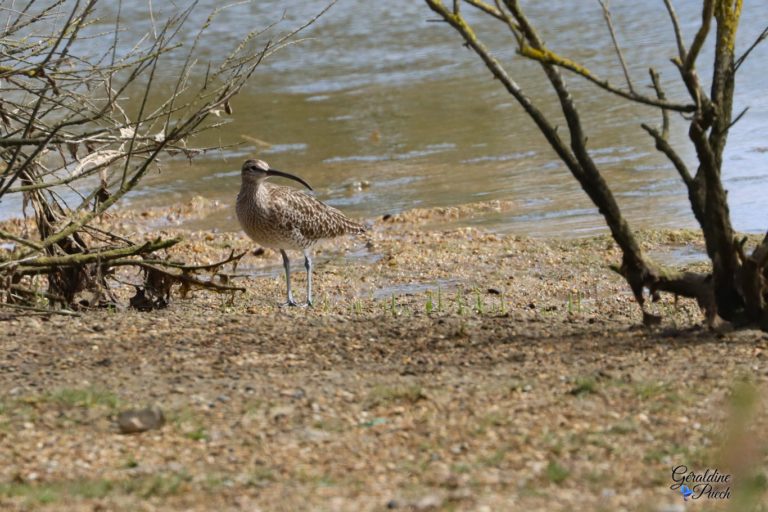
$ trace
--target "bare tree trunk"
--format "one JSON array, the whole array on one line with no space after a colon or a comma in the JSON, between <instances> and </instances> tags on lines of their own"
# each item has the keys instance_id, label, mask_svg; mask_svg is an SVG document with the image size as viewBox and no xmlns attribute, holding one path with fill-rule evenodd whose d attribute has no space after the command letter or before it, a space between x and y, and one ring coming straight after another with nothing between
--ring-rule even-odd
<instances>
[{"instance_id":1,"label":"bare tree trunk","mask_svg":"<svg viewBox=\"0 0 768 512\"><path fill-rule=\"evenodd\" d=\"M548 49L516 0L497 1L492 5L481 0L454 1L451 9L440 0L425 0L429 7L460 34L495 76L525 109L603 216L615 240L623 252L622 265L617 269L627 280L643 312L645 321L655 320L645 310L643 292L646 287L654 298L660 290L695 298L712 326L718 315L737 324L752 323L767 324L768 236L749 258L743 253L743 244L736 241L730 218L727 197L721 178L723 155L729 130L733 123L732 109L736 69L756 45L768 36L768 27L741 58L735 60L734 51L736 34L741 13L741 0L704 0L701 24L688 50L671 0L664 2L671 20L677 43L678 54L674 60L693 103L686 103L668 100L661 88L658 74L651 68L650 73L656 97L645 96L633 87L606 2L599 2L627 83L627 89L620 88L597 76L584 66ZM692 210L702 228L708 254L712 262L712 274L677 273L662 269L645 258L605 179L589 154L578 110L558 68L563 68L626 100L658 108L662 114L662 130L645 124L641 125L655 140L657 149L669 158L687 188ZM557 95L568 129L570 144L566 145L550 122L524 93L480 39L461 13L461 3L470 5L504 24L515 36L520 56L539 62L550 85ZM695 147L698 160L697 172L693 176L684 161L669 142L669 112L691 113L689 136ZM710 95L702 88L695 65L714 19L717 25L714 70Z\"/></svg>"}]
</instances>

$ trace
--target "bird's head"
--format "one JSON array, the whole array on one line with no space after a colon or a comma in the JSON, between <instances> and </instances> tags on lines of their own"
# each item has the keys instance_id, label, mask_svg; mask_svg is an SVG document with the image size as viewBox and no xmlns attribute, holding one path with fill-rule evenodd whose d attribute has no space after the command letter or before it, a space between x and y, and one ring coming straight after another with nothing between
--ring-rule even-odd
<instances>
[{"instance_id":1,"label":"bird's head","mask_svg":"<svg viewBox=\"0 0 768 512\"><path fill-rule=\"evenodd\" d=\"M313 190L309 184L299 177L294 175L273 169L264 161L260 160L249 159L244 162L241 172L242 179L244 183L249 182L259 183L272 176L278 176L294 180L302 184L310 190Z\"/></svg>"}]
</instances>

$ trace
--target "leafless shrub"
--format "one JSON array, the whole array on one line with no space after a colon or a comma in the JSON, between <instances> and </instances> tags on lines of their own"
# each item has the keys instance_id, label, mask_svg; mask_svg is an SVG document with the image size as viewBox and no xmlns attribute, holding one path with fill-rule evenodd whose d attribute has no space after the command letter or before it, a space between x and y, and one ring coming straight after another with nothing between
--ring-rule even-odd
<instances>
[{"instance_id":1,"label":"leafless shrub","mask_svg":"<svg viewBox=\"0 0 768 512\"><path fill-rule=\"evenodd\" d=\"M186 46L181 40L191 29L190 16L196 3L161 22L153 19L153 31L127 46L119 39L123 31L119 15L108 33L93 33L97 0L39 2L31 0L17 10L3 6L0 15L5 17L0 34L0 202L15 194L23 197L21 214L32 210L34 229L0 230L0 235L9 250L0 254L0 285L5 293L3 304L27 308L40 302L74 307L111 301L106 278L118 265L140 266L146 272L148 289L157 288L158 276L169 283L228 290L237 288L195 278L195 267L169 264L154 253L178 243L178 239L135 242L96 228L95 221L136 186L162 155L193 157L213 148L194 146L195 136L205 130L216 129L232 111L229 103L253 75L261 62L279 49L296 41L298 33L318 17L280 37L257 46L257 41L272 25L246 34L229 49L222 49L219 62L199 62L197 55L208 30L223 8L214 10ZM172 55L177 63L181 54L181 65L170 92L157 86L156 74ZM29 276L46 276L49 289L41 294L30 286ZM101 53L94 53L93 38L109 42ZM64 200L62 190L77 198ZM81 297L87 291L93 295L88 301Z\"/></svg>"},{"instance_id":2,"label":"leafless shrub","mask_svg":"<svg viewBox=\"0 0 768 512\"><path fill-rule=\"evenodd\" d=\"M735 42L742 8L741 1L703 0L701 23L688 47L671 0L663 0L677 45L673 60L689 99L669 100L661 88L657 71L650 69L651 94L644 94L634 87L615 33L607 0L598 0L626 81L626 86L614 85L582 64L549 49L517 0L497 0L492 3L481 0L452 0L450 7L439 0L425 0L429 7L462 36L467 47L473 50L505 88L523 108L599 210L623 254L622 264L615 268L628 282L648 324L661 320L646 310L644 292L656 299L662 291L696 299L711 326L724 319L736 325L759 325L768 331L768 233L749 255L745 249L746 239L737 237L731 223L726 192L721 179L722 158L730 129L746 111L734 117L732 111L734 87L738 69L754 48L768 37L768 27L741 56L736 56ZM662 123L657 128L643 123L642 128L651 136L657 149L669 159L687 188L692 210L701 227L712 266L711 273L674 272L651 262L641 249L610 188L590 153L578 106L563 77L564 70L626 100L658 109ZM513 35L519 56L537 62L541 67L546 81L555 93L568 127L561 131L526 94L467 21L460 8L464 5L476 9L497 21ZM696 149L697 163L687 164L669 141L669 113L685 114L690 139ZM702 83L697 68L697 60L714 24L715 29L713 74L708 88Z\"/></svg>"}]
</instances>

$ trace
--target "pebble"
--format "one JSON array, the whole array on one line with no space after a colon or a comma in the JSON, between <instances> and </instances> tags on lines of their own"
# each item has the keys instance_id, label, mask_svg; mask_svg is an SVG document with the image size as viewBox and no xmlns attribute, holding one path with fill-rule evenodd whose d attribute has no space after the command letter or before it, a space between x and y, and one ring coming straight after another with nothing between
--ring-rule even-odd
<instances>
[{"instance_id":1,"label":"pebble","mask_svg":"<svg viewBox=\"0 0 768 512\"><path fill-rule=\"evenodd\" d=\"M423 497L414 504L414 508L417 510L425 510L436 509L442 506L444 499L436 494L432 494Z\"/></svg>"},{"instance_id":2,"label":"pebble","mask_svg":"<svg viewBox=\"0 0 768 512\"><path fill-rule=\"evenodd\" d=\"M301 388L297 388L293 389L289 389L281 391L281 395L289 397L298 400L304 398L306 394L305 390Z\"/></svg>"},{"instance_id":3,"label":"pebble","mask_svg":"<svg viewBox=\"0 0 768 512\"><path fill-rule=\"evenodd\" d=\"M294 411L294 407L289 405L285 405L283 406L277 406L270 409L269 414L270 418L274 421L279 421L280 419L288 417L292 415Z\"/></svg>"},{"instance_id":4,"label":"pebble","mask_svg":"<svg viewBox=\"0 0 768 512\"><path fill-rule=\"evenodd\" d=\"M117 425L120 432L124 434L128 434L141 433L149 430L161 428L165 422L165 418L161 409L157 405L139 410L129 410L119 413L117 419Z\"/></svg>"}]
</instances>

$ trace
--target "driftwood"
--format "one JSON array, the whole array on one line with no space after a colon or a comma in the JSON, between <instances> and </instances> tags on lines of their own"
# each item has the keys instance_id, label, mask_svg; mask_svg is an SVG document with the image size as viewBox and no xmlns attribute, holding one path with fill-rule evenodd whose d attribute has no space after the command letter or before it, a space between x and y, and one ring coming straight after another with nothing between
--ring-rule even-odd
<instances>
[{"instance_id":1,"label":"driftwood","mask_svg":"<svg viewBox=\"0 0 768 512\"><path fill-rule=\"evenodd\" d=\"M653 297L664 292L696 299L710 326L721 318L738 325L758 325L768 330L768 237L747 257L731 225L726 194L720 177L723 153L730 127L744 115L731 116L736 70L757 45L768 37L768 27L740 58L735 57L735 41L742 3L719 0L705 0L702 9L702 20L690 46L686 47L678 19L670 0L664 2L675 35L677 54L673 59L688 93L688 100L669 100L661 87L658 73L651 67L650 75L655 97L641 94L632 84L606 1L598 0L627 83L625 89L597 76L585 66L549 49L517 0L496 0L493 4L479 0L455 0L450 7L439 0L425 0L429 7L462 36L465 42L523 108L599 210L623 254L622 263L614 269L627 280L647 322L653 321L645 306L645 290ZM658 109L662 117L661 127L641 126L653 138L656 148L668 158L687 187L692 210L702 230L712 267L711 273L674 272L657 266L643 253L599 169L589 153L579 111L560 71L570 72L621 98ZM462 3L477 9L504 24L514 35L519 56L539 62L547 81L556 94L567 125L568 141L562 139L557 128L524 92L478 36L460 10ZM685 113L689 122L688 136L697 150L697 168L694 174L669 142L669 112ZM695 64L714 23L716 27L712 89L706 92L700 81Z\"/></svg>"}]
</instances>

